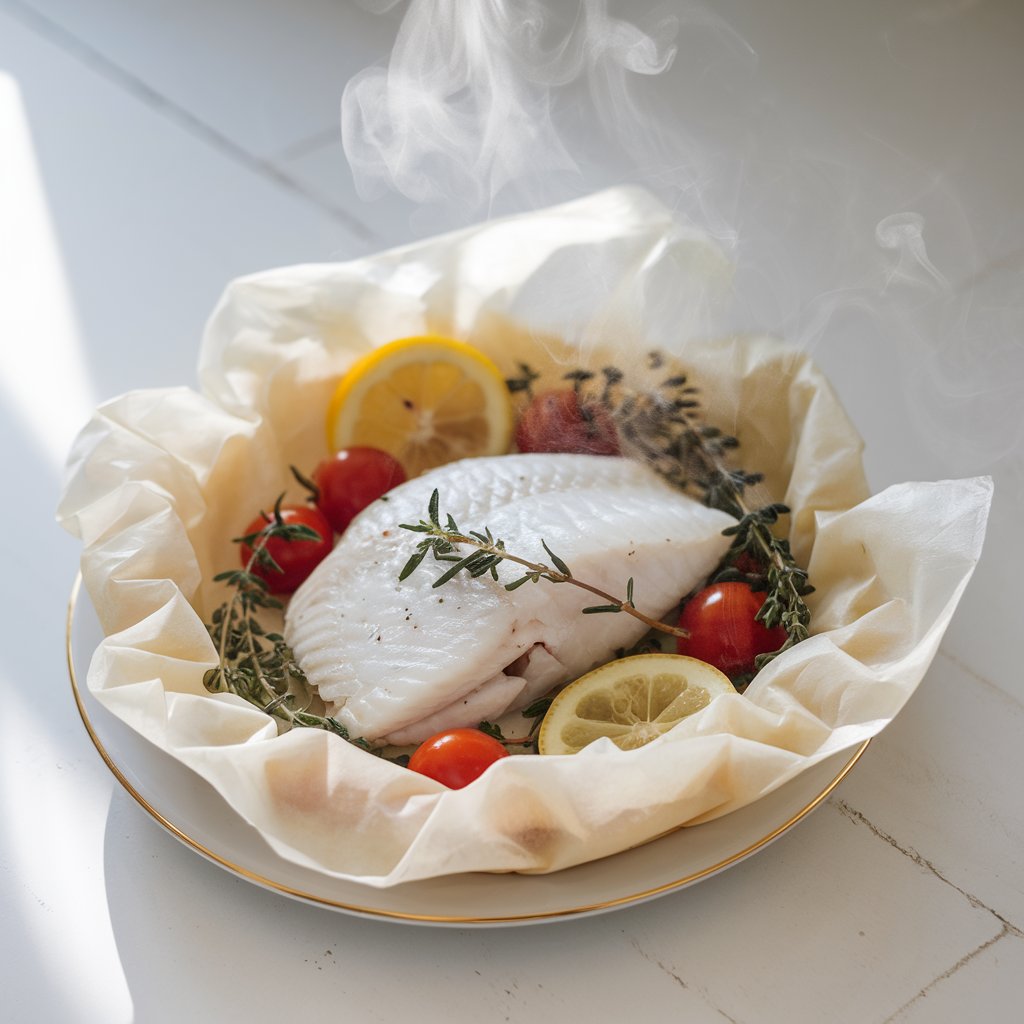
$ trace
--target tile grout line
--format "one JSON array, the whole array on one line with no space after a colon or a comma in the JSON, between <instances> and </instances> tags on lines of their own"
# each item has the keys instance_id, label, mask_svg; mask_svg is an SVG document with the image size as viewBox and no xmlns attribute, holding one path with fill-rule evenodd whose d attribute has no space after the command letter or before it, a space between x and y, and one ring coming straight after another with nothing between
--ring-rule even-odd
<instances>
[{"instance_id":1,"label":"tile grout line","mask_svg":"<svg viewBox=\"0 0 1024 1024\"><path fill-rule=\"evenodd\" d=\"M328 146L340 138L340 130L336 127L323 129L299 139L278 151L273 159L278 160L289 160L299 158L316 152Z\"/></svg>"},{"instance_id":2,"label":"tile grout line","mask_svg":"<svg viewBox=\"0 0 1024 1024\"><path fill-rule=\"evenodd\" d=\"M941 974L934 978L915 995L884 1020L881 1024L891 1024L921 999L927 999L931 990L947 979L1006 936L1014 934L1015 930L1010 924L1004 924L1001 931L965 955L953 965Z\"/></svg>"},{"instance_id":3,"label":"tile grout line","mask_svg":"<svg viewBox=\"0 0 1024 1024\"><path fill-rule=\"evenodd\" d=\"M947 651L944 647L940 647L937 653L959 670L975 681L992 690L997 694L1023 709L1024 705L1017 697L992 682L972 669L959 658Z\"/></svg>"},{"instance_id":4,"label":"tile grout line","mask_svg":"<svg viewBox=\"0 0 1024 1024\"><path fill-rule=\"evenodd\" d=\"M662 961L645 950L634 936L629 936L630 944L642 958L658 968L674 981L683 989L687 991L696 991L707 1005L731 1024L741 1024L736 1020L712 1002L706 990L698 985L695 989L678 974Z\"/></svg>"},{"instance_id":5,"label":"tile grout line","mask_svg":"<svg viewBox=\"0 0 1024 1024\"><path fill-rule=\"evenodd\" d=\"M947 878L929 861L915 850L901 846L895 838L876 826L862 813L856 810L843 800L837 799L829 803L851 822L868 828L872 833L965 898L972 907L985 911L995 918L1002 925L997 933L959 959L956 963L935 977L923 987L910 999L884 1020L883 1024L891 1024L919 1000L927 998L930 991L1005 937L1024 938L1024 932L982 901Z\"/></svg>"},{"instance_id":6,"label":"tile grout line","mask_svg":"<svg viewBox=\"0 0 1024 1024\"><path fill-rule=\"evenodd\" d=\"M951 888L965 898L974 908L986 911L998 920L1008 933L1020 938L1024 938L1023 931L977 897L969 893L946 877L929 861L915 850L901 846L895 838L873 824L864 814L850 806L847 802L841 799L835 799L829 803L844 816L854 823L865 826L876 836L913 861L917 865L933 874L937 879Z\"/></svg>"},{"instance_id":7,"label":"tile grout line","mask_svg":"<svg viewBox=\"0 0 1024 1024\"><path fill-rule=\"evenodd\" d=\"M968 952L949 968L934 978L909 1000L886 1018L883 1024L892 1024L920 1000L928 998L929 993L942 982L950 978L977 957L1006 937L1024 938L1024 932L983 901L956 884L944 875L926 858L914 849L901 846L894 837L876 826L863 814L841 799L835 799L829 803L853 823L863 825L878 837L966 899L972 907L985 911L1000 923L1000 931L974 949ZM975 681L1015 704L1020 704L1014 697L970 668L959 659L941 647L938 653L953 666Z\"/></svg>"},{"instance_id":8,"label":"tile grout line","mask_svg":"<svg viewBox=\"0 0 1024 1024\"><path fill-rule=\"evenodd\" d=\"M377 241L376 236L369 227L346 211L321 197L269 160L255 155L195 115L120 66L61 25L19 0L0 0L0 8L32 31L41 36L113 84L117 85L158 113L240 165L267 178L323 211L362 240Z\"/></svg>"}]
</instances>

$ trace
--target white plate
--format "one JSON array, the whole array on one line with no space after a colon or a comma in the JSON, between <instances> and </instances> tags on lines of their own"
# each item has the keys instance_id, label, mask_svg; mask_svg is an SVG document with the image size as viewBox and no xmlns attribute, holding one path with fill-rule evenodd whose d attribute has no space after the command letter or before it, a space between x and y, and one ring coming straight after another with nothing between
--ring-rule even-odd
<instances>
[{"instance_id":1,"label":"white plate","mask_svg":"<svg viewBox=\"0 0 1024 1024\"><path fill-rule=\"evenodd\" d=\"M828 759L752 805L707 824L678 830L643 846L603 859L547 875L465 874L408 883L384 889L338 880L292 863L278 856L211 786L185 766L150 743L104 708L79 680L85 681L89 661L103 634L90 601L79 594L79 579L73 589L68 611L67 652L72 691L87 732L116 779L151 817L186 845L237 876L300 901L356 915L414 923L468 926L527 924L594 914L646 901L706 879L762 849L808 815L833 791L862 755L869 742Z\"/></svg>"}]
</instances>

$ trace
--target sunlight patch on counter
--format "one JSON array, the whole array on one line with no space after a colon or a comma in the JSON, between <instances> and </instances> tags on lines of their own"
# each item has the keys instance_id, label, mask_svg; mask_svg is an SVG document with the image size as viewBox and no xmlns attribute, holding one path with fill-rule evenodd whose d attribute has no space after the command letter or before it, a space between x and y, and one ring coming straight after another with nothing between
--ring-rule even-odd
<instances>
[{"instance_id":1,"label":"sunlight patch on counter","mask_svg":"<svg viewBox=\"0 0 1024 1024\"><path fill-rule=\"evenodd\" d=\"M18 84L10 76L0 73L0 236L0 280L3 284L0 305L0 397L24 423L54 469L61 466L75 433L88 418L96 402L83 355L71 297L67 286L58 239L51 219Z\"/></svg>"}]
</instances>

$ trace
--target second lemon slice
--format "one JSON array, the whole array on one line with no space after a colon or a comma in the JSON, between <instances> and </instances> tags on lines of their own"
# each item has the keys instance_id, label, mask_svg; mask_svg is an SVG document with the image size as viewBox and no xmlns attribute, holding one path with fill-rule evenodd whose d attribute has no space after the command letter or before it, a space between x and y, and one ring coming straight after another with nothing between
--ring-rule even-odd
<instances>
[{"instance_id":1,"label":"second lemon slice","mask_svg":"<svg viewBox=\"0 0 1024 1024\"><path fill-rule=\"evenodd\" d=\"M492 361L472 346L435 335L402 339L379 347L356 362L342 379L332 399L327 418L328 442L332 450L361 445L384 449L400 461L409 477L463 457L504 454L509 448L512 425L511 403L503 376Z\"/></svg>"},{"instance_id":2,"label":"second lemon slice","mask_svg":"<svg viewBox=\"0 0 1024 1024\"><path fill-rule=\"evenodd\" d=\"M601 737L607 737L620 748L626 750L643 746L669 730L681 720L700 710L721 694L737 692L726 676L708 664L685 656L665 654L634 655L608 663L579 678L558 694L544 717L538 737L538 749L541 754L573 754Z\"/></svg>"}]
</instances>

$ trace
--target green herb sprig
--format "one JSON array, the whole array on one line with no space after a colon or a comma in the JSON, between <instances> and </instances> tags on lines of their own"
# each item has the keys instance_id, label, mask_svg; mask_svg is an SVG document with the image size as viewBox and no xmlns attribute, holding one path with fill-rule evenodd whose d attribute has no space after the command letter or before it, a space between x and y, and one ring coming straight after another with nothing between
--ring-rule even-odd
<instances>
[{"instance_id":1,"label":"green herb sprig","mask_svg":"<svg viewBox=\"0 0 1024 1024\"><path fill-rule=\"evenodd\" d=\"M674 485L700 499L706 506L722 510L737 520L736 525L722 532L733 540L712 582L742 580L767 595L757 617L768 629L781 625L788 635L780 649L758 656L754 664L757 670L809 635L810 612L803 598L813 592L807 572L796 564L787 540L775 536L772 527L790 508L779 502L759 504L751 500L750 490L763 481L763 475L730 465L740 440L703 421L699 391L665 354L657 351L648 354L648 370L662 378L643 390L627 383L625 373L611 365L597 373L575 370L565 374L584 403L600 404L612 418L619 432L624 454L644 460ZM762 569L745 573L735 566L744 554Z\"/></svg>"},{"instance_id":2,"label":"green herb sprig","mask_svg":"<svg viewBox=\"0 0 1024 1024\"><path fill-rule=\"evenodd\" d=\"M536 754L537 735L544 717L553 702L553 697L546 696L537 699L521 710L520 714L524 718L533 720L529 731L526 736L519 738L510 738L505 736L500 726L495 723L484 721L480 722L477 728L507 746L529 748Z\"/></svg>"},{"instance_id":3,"label":"green herb sprig","mask_svg":"<svg viewBox=\"0 0 1024 1024\"><path fill-rule=\"evenodd\" d=\"M754 589L766 591L765 601L755 618L769 628L782 625L788 637L778 650L757 656L755 660L755 670L759 670L780 654L809 636L810 612L803 598L815 590L808 582L808 573L795 563L788 540L773 535L771 527L778 515L788 513L788 507L777 503L747 512L736 525L722 532L735 538L721 568L713 577L713 582L745 581ZM745 573L737 569L735 563L742 553L754 553L767 568L763 575Z\"/></svg>"},{"instance_id":4,"label":"green herb sprig","mask_svg":"<svg viewBox=\"0 0 1024 1024\"><path fill-rule=\"evenodd\" d=\"M463 572L474 579L489 574L498 582L497 566L505 561L516 563L528 571L503 586L508 591L513 591L526 584L545 580L551 583L573 585L601 599L603 604L582 608L582 614L623 613L629 614L651 628L679 637L688 637L687 631L663 623L637 609L634 599L634 581L630 577L625 586L626 598L618 598L574 576L568 565L552 551L542 538L541 543L553 565L539 563L508 552L504 541L494 537L490 529L476 530L463 530L449 513L443 526L441 520L439 491L435 488L428 503L427 518L415 524L399 524L402 529L425 535L400 573L398 581L404 581L417 569L429 554L438 562L452 563L432 584L432 588L439 588ZM459 545L474 549L466 556L457 551Z\"/></svg>"},{"instance_id":5,"label":"green herb sprig","mask_svg":"<svg viewBox=\"0 0 1024 1024\"><path fill-rule=\"evenodd\" d=\"M767 596L756 618L769 628L782 625L788 637L780 649L757 657L756 670L809 635L810 613L804 598L813 592L807 572L795 563L788 541L774 535L773 525L791 510L779 502L762 503L752 500L752 489L762 482L764 476L735 467L732 463L740 443L737 438L704 421L699 391L668 355L659 351L648 352L647 368L651 383L639 388L616 366L606 366L598 371L574 368L561 377L576 391L581 412L602 408L617 426L622 454L645 461L671 483L738 521L724 532L733 542L710 582L741 580ZM530 394L540 375L524 364L519 364L519 375L508 382L510 391ZM757 567L755 571L745 571L737 566L744 561Z\"/></svg>"},{"instance_id":6,"label":"green herb sprig","mask_svg":"<svg viewBox=\"0 0 1024 1024\"><path fill-rule=\"evenodd\" d=\"M313 690L290 647L279 633L266 631L259 621L258 612L282 608L282 603L270 595L266 582L253 571L257 566L269 571L282 571L266 546L271 539L292 541L321 539L315 530L302 524L285 522L281 514L282 494L276 501L272 515L262 515L267 524L258 531L233 540L249 547L252 553L244 568L222 572L213 578L235 590L230 599L215 610L207 627L217 651L218 664L204 673L203 682L208 691L233 693L291 727L322 728L367 749L372 749L364 739L351 740L346 728L332 717L321 715L310 710L314 702Z\"/></svg>"}]
</instances>

